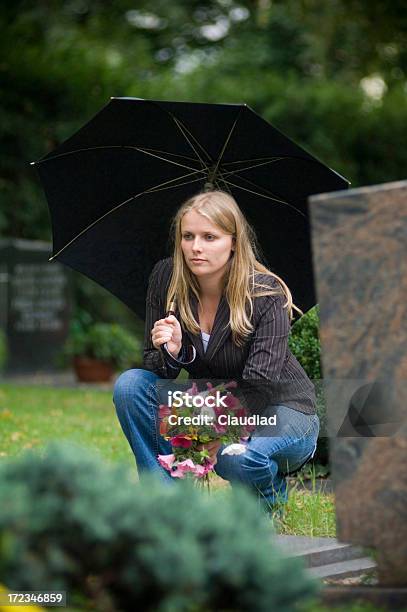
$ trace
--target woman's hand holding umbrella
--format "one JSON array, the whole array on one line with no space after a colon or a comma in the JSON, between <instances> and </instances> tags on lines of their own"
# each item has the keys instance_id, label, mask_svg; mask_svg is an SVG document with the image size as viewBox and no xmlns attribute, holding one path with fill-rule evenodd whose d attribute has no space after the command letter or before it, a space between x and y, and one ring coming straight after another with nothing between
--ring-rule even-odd
<instances>
[{"instance_id":1,"label":"woman's hand holding umbrella","mask_svg":"<svg viewBox=\"0 0 407 612\"><path fill-rule=\"evenodd\" d=\"M153 346L158 349L162 344L167 344L167 348L171 355L176 358L181 350L182 344L182 332L180 324L174 315L171 315L163 319L156 321L151 333Z\"/></svg>"},{"instance_id":2,"label":"woman's hand holding umbrella","mask_svg":"<svg viewBox=\"0 0 407 612\"><path fill-rule=\"evenodd\" d=\"M158 349L161 345L166 344L169 352L175 357L177 357L181 349L182 343L182 332L180 324L174 315L169 315L168 317L156 321L151 333L153 346ZM217 463L217 453L222 443L220 439L216 439L208 443L197 446L197 450L207 450L209 455L209 461L214 465Z\"/></svg>"}]
</instances>

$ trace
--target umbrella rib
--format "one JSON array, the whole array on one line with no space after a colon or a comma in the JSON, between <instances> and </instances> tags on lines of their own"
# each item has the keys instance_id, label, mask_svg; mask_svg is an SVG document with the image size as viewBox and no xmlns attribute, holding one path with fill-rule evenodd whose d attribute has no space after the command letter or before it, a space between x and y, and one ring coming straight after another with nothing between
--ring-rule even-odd
<instances>
[{"instance_id":1,"label":"umbrella rib","mask_svg":"<svg viewBox=\"0 0 407 612\"><path fill-rule=\"evenodd\" d=\"M242 176L238 177L246 183L255 187L259 187L270 196L270 198L275 200L275 201L280 203L285 204L290 207L297 211L300 215L306 216L302 211L292 204L278 197L272 192L265 188L265 187L258 185L252 181Z\"/></svg>"},{"instance_id":2,"label":"umbrella rib","mask_svg":"<svg viewBox=\"0 0 407 612\"><path fill-rule=\"evenodd\" d=\"M198 159L207 171L208 169L205 163L201 158L195 148L187 137L185 133L186 132L188 133L192 140L194 140L197 145L206 156L210 162L212 162L212 158L205 149L199 142L186 126L169 110L164 106L159 103L151 101L152 103L157 105L162 111L168 114L175 123L178 128L194 152Z\"/></svg>"},{"instance_id":3,"label":"umbrella rib","mask_svg":"<svg viewBox=\"0 0 407 612\"><path fill-rule=\"evenodd\" d=\"M85 233L100 221L126 204L132 200L137 198L147 193L158 191L161 186L167 185L181 179L185 178L194 174L204 172L201 170L196 170L193 172L164 182L160 184L147 189L142 192L134 195L112 208L90 224L80 232L65 245L56 253L49 258L49 261L51 261L61 254L62 252L82 235ZM195 180L202 180L202 177L200 177ZM181 186L178 184L173 186L176 187ZM180 183L182 185L188 183ZM193 180L188 182L194 182Z\"/></svg>"},{"instance_id":4,"label":"umbrella rib","mask_svg":"<svg viewBox=\"0 0 407 612\"><path fill-rule=\"evenodd\" d=\"M37 162L32 162L34 165L66 156L85 151L97 150L102 149L110 149L117 148L121 149L126 148L136 150L150 156L156 157L168 163L174 164L189 170L195 170L195 168L174 161L166 158L162 157L150 152L151 150L147 148L143 148L131 145L109 145L107 146L101 146L85 148L75 150L64 153L59 154ZM173 155L172 153L164 152L168 155ZM194 162L193 158L187 158Z\"/></svg>"},{"instance_id":5,"label":"umbrella rib","mask_svg":"<svg viewBox=\"0 0 407 612\"><path fill-rule=\"evenodd\" d=\"M170 160L164 158L155 154L151 153L146 149L139 148L133 147L135 148L143 153L145 153L150 156L155 157L164 161L177 165L186 169L193 170L200 172L204 172L204 170L197 170L189 166L184 165L186 164L181 164L177 162Z\"/></svg>"},{"instance_id":6,"label":"umbrella rib","mask_svg":"<svg viewBox=\"0 0 407 612\"><path fill-rule=\"evenodd\" d=\"M253 162L257 162L279 160L292 159L296 160L309 161L314 161L312 160L308 160L298 156L286 155L282 155L278 156L267 157L255 158L248 158L234 161L230 162L225 162L221 165L228 166L242 163Z\"/></svg>"},{"instance_id":7,"label":"umbrella rib","mask_svg":"<svg viewBox=\"0 0 407 612\"><path fill-rule=\"evenodd\" d=\"M147 151L151 151L156 153L160 153L186 159L190 161L194 161L196 160L192 157L184 155L182 155L166 151L159 150L150 148L151 147L143 147L143 149Z\"/></svg>"},{"instance_id":8,"label":"umbrella rib","mask_svg":"<svg viewBox=\"0 0 407 612\"><path fill-rule=\"evenodd\" d=\"M178 128L196 155L199 161L203 167L208 171L209 169L208 167L200 156L198 152L195 148L192 143L187 136L185 132L188 132L189 135L203 151L207 156L210 160L210 157L203 147L200 144L189 130L171 113L170 114Z\"/></svg>"},{"instance_id":9,"label":"umbrella rib","mask_svg":"<svg viewBox=\"0 0 407 612\"><path fill-rule=\"evenodd\" d=\"M285 158L272 158L274 159L257 164L243 168L240 168L236 170L228 170L222 174L225 176L226 174L227 176L248 170L250 170L254 168L262 166L279 161Z\"/></svg>"},{"instance_id":10,"label":"umbrella rib","mask_svg":"<svg viewBox=\"0 0 407 612\"><path fill-rule=\"evenodd\" d=\"M227 146L236 126L237 123L242 111L242 108L240 108L238 113L232 126L229 132L223 145L222 149L216 162L216 164L212 174L214 178L215 177L218 170L219 165L222 159Z\"/></svg>"},{"instance_id":11,"label":"umbrella rib","mask_svg":"<svg viewBox=\"0 0 407 612\"><path fill-rule=\"evenodd\" d=\"M231 194L231 190L230 189L222 177L218 173L219 181L215 180L214 182L215 186L217 186L219 190L222 190L220 186L219 187L219 182L220 181L222 181L224 188L227 191Z\"/></svg>"},{"instance_id":12,"label":"umbrella rib","mask_svg":"<svg viewBox=\"0 0 407 612\"><path fill-rule=\"evenodd\" d=\"M150 192L153 193L160 191L166 190L167 189L174 188L185 185L195 183L193 182L201 181L203 177L198 177L198 178L188 181L186 181L182 183L178 183L175 185L170 185L163 187L152 188Z\"/></svg>"},{"instance_id":13,"label":"umbrella rib","mask_svg":"<svg viewBox=\"0 0 407 612\"><path fill-rule=\"evenodd\" d=\"M232 162L225 162L221 165L225 166L234 165L234 164L251 162L264 161L271 161L277 159L291 158L293 156L282 156L278 157L274 156L272 157L251 158L242 159L240 160L236 160Z\"/></svg>"},{"instance_id":14,"label":"umbrella rib","mask_svg":"<svg viewBox=\"0 0 407 612\"><path fill-rule=\"evenodd\" d=\"M289 207L293 209L298 213L304 217L306 218L306 215L300 210L293 205L288 202L285 201L268 195L253 191L253 190L246 188L231 182L224 179L223 179L227 184L243 190L258 196L266 198L274 201L278 203L284 204ZM244 177L239 177L242 178ZM247 179L242 179L245 180Z\"/></svg>"}]
</instances>

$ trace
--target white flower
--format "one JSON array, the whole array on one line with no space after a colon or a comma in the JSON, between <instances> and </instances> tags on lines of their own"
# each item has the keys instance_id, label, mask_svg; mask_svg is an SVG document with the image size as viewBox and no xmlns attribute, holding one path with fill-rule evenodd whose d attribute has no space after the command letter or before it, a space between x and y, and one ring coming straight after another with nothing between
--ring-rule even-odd
<instances>
[{"instance_id":1,"label":"white flower","mask_svg":"<svg viewBox=\"0 0 407 612\"><path fill-rule=\"evenodd\" d=\"M214 420L216 415L212 407L205 405L204 405L201 407L200 414L206 417L208 417L208 420Z\"/></svg>"},{"instance_id":2,"label":"white flower","mask_svg":"<svg viewBox=\"0 0 407 612\"><path fill-rule=\"evenodd\" d=\"M222 455L238 455L243 454L246 450L246 445L237 443L233 443L235 444L231 444L224 448L221 454Z\"/></svg>"}]
</instances>

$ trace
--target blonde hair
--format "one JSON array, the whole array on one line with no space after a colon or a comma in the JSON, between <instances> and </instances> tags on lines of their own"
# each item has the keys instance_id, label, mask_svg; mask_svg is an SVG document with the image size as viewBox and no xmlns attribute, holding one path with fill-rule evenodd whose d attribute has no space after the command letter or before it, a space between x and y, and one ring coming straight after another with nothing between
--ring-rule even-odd
<instances>
[{"instance_id":1,"label":"blonde hair","mask_svg":"<svg viewBox=\"0 0 407 612\"><path fill-rule=\"evenodd\" d=\"M302 314L301 310L294 305L290 291L282 279L268 269L258 261L259 253L254 232L232 196L224 191L213 190L193 196L182 204L173 219L171 229L174 243L173 252L173 271L167 294L166 310L170 310L171 302L176 301L184 327L194 334L200 333L200 328L193 315L189 300L190 290L194 293L201 307L200 292L197 279L187 266L181 247L182 234L181 229L182 218L188 212L193 210L200 213L224 232L234 237L235 248L224 277L224 292L230 308L230 325L234 342L240 347L253 329L251 318L253 314L253 298L270 295L284 295L286 299L284 306L288 311L289 319L293 319L293 309ZM279 282L279 290L272 289L268 286L255 282L255 272L271 276Z\"/></svg>"}]
</instances>

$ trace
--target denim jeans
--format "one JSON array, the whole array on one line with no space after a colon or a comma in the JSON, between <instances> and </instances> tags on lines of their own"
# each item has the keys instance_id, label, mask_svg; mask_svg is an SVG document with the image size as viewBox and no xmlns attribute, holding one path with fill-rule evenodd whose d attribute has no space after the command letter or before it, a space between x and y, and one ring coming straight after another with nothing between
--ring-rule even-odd
<instances>
[{"instance_id":1,"label":"denim jeans","mask_svg":"<svg viewBox=\"0 0 407 612\"><path fill-rule=\"evenodd\" d=\"M276 504L287 500L286 474L295 470L315 454L319 429L319 416L305 414L283 405L272 405L263 414L271 416L276 414L276 426L269 426L266 433L259 427L253 433L248 442L246 452L240 455L221 455L224 445L218 451L215 471L219 476L233 484L244 485L257 495L258 499L271 508ZM156 382L160 378L151 371L140 369L131 369L121 374L115 383L113 399L121 426L135 456L140 478L147 472L154 472L167 482L175 482L168 472L160 466L157 460L157 454L170 454L172 450L170 443L159 434L158 399Z\"/></svg>"}]
</instances>

